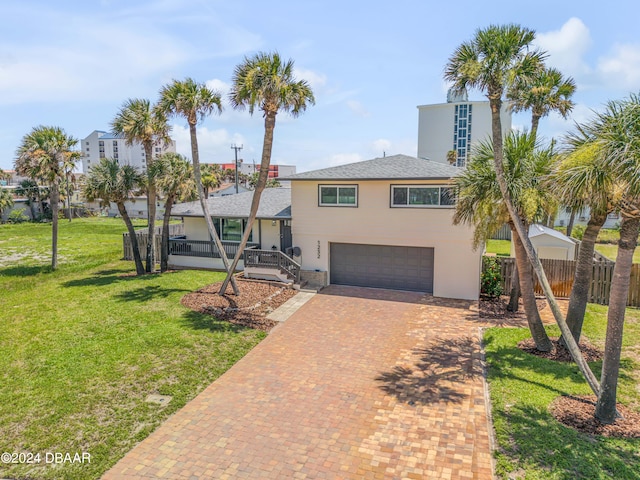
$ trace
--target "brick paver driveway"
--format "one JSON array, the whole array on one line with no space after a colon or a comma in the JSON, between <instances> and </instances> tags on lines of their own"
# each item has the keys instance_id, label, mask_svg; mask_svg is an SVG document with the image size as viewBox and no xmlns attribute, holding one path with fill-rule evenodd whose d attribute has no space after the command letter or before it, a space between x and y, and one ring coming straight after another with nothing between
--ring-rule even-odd
<instances>
[{"instance_id":1,"label":"brick paver driveway","mask_svg":"<svg viewBox=\"0 0 640 480\"><path fill-rule=\"evenodd\" d=\"M492 478L492 466L482 372L477 312L472 302L438 299L416 293L334 286L323 290L274 331L245 357L128 454L105 475L105 479L138 478L207 479L242 478L279 479L355 478Z\"/></svg>"}]
</instances>

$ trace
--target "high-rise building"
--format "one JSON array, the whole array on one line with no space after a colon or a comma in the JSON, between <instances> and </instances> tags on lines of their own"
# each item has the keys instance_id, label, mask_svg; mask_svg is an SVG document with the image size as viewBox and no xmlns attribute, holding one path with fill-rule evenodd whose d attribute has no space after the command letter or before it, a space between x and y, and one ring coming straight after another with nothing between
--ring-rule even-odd
<instances>
[{"instance_id":1,"label":"high-rise building","mask_svg":"<svg viewBox=\"0 0 640 480\"><path fill-rule=\"evenodd\" d=\"M469 101L466 91L456 95L450 90L447 96L447 103L418 106L419 114L418 139L418 158L424 158L443 163L450 163L459 167L464 167L469 159L472 145L491 136L492 127L490 106L488 101ZM507 134L511 128L511 114L505 102L501 111L501 116L503 135Z\"/></svg>"},{"instance_id":2,"label":"high-rise building","mask_svg":"<svg viewBox=\"0 0 640 480\"><path fill-rule=\"evenodd\" d=\"M141 143L136 142L131 145L127 144L124 137L121 135L95 130L87 137L81 140L82 162L82 173L87 174L90 167L98 163L101 158L112 158L117 160L122 165L130 165L136 167L142 172L146 171L146 161L144 149ZM176 152L176 145L174 140L167 144L154 145L153 150L153 154L154 158L159 155L166 152Z\"/></svg>"}]
</instances>

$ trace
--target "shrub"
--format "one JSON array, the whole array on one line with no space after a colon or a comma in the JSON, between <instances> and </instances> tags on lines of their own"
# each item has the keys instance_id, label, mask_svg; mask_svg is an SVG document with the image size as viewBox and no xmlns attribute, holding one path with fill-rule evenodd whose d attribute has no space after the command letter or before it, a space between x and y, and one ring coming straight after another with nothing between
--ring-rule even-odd
<instances>
[{"instance_id":1,"label":"shrub","mask_svg":"<svg viewBox=\"0 0 640 480\"><path fill-rule=\"evenodd\" d=\"M17 209L12 211L11 212L7 218L7 222L16 224L26 222L30 220L25 214L25 209Z\"/></svg>"},{"instance_id":2,"label":"shrub","mask_svg":"<svg viewBox=\"0 0 640 480\"><path fill-rule=\"evenodd\" d=\"M502 293L502 280L500 264L496 258L492 257L483 257L483 267L481 275L481 293L492 298L499 297Z\"/></svg>"},{"instance_id":3,"label":"shrub","mask_svg":"<svg viewBox=\"0 0 640 480\"><path fill-rule=\"evenodd\" d=\"M575 225L573 228L571 236L576 239L581 240L583 239L584 233L586 229L586 226L582 225Z\"/></svg>"}]
</instances>

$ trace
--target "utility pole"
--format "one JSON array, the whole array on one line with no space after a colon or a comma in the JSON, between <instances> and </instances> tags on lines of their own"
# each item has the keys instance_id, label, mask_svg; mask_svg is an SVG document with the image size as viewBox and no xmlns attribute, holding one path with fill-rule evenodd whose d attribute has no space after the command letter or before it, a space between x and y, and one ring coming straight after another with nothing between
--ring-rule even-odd
<instances>
[{"instance_id":1,"label":"utility pole","mask_svg":"<svg viewBox=\"0 0 640 480\"><path fill-rule=\"evenodd\" d=\"M235 187L236 195L239 191L238 186L238 150L242 150L243 146L242 145L238 146L234 144L230 147L235 150Z\"/></svg>"}]
</instances>

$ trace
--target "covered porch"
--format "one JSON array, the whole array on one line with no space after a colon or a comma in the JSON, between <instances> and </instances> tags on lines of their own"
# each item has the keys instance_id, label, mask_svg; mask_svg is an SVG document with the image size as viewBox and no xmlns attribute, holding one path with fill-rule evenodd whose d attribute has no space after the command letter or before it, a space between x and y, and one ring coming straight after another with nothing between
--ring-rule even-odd
<instances>
[{"instance_id":1,"label":"covered porch","mask_svg":"<svg viewBox=\"0 0 640 480\"><path fill-rule=\"evenodd\" d=\"M299 278L300 265L291 258L292 246L290 200L290 189L267 189L263 194L257 218L253 225L244 254L238 265L237 270L244 270L246 276L254 278L273 279L296 282ZM182 235L172 237L169 242L169 264L171 268L190 268L224 270L220 253L211 238L199 202L191 202L175 206L174 214L183 218L184 231ZM246 192L226 197L210 198L208 202L214 226L228 258L232 259L237 253L240 242L245 231L253 192Z\"/></svg>"}]
</instances>

